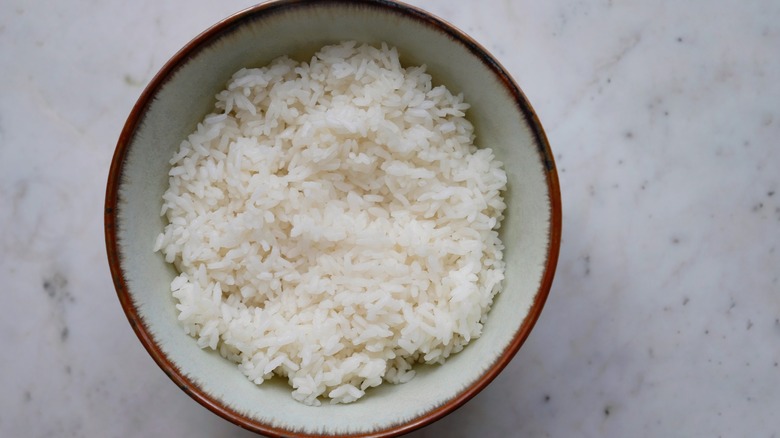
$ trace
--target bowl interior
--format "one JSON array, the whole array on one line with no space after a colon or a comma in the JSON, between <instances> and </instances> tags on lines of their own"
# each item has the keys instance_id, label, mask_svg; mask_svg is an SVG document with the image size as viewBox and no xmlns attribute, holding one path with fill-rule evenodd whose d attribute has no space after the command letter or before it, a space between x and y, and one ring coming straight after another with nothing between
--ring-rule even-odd
<instances>
[{"instance_id":1,"label":"bowl interior","mask_svg":"<svg viewBox=\"0 0 780 438\"><path fill-rule=\"evenodd\" d=\"M549 153L538 129L510 89L513 85L490 60L475 55L476 49L416 11L387 4L354 2L317 2L306 5L288 2L262 6L239 14L200 36L170 62L150 85L129 119L121 163L116 209L116 250L124 283L119 293L129 299L125 309L143 341L160 364L160 351L175 370L166 370L185 387L188 381L195 386L186 390L201 402L236 422L235 413L245 417L245 426L266 432L283 431L306 433L355 434L387 430L421 419L476 387L487 370L522 342L535 318L526 318L546 275L551 254L558 253L553 241L551 202L557 194L549 184L549 172L555 173ZM168 180L169 160L181 142L213 107L214 95L223 88L233 73L242 67L261 66L284 54L303 61L321 46L349 39L376 44L384 42L397 47L405 65L426 64L436 83L464 93L471 107L467 115L475 126L478 146L492 148L509 174L506 217L501 228L507 266L504 292L497 297L481 337L441 366L418 366L416 378L404 385L386 384L371 390L357 404L308 407L293 400L286 382L275 379L257 387L242 375L235 365L212 352L201 350L180 326L169 285L176 273L152 247L165 222L159 213Z\"/></svg>"}]
</instances>

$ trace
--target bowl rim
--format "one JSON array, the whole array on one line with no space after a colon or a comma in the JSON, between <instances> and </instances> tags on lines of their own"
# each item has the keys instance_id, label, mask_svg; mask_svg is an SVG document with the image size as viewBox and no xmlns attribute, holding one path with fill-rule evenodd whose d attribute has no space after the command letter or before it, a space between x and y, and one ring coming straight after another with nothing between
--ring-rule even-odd
<instances>
[{"instance_id":1,"label":"bowl rim","mask_svg":"<svg viewBox=\"0 0 780 438\"><path fill-rule=\"evenodd\" d=\"M219 416L245 429L272 437L315 437L323 435L297 432L266 424L237 412L209 395L190 379L182 374L155 342L132 301L123 273L117 239L118 227L117 223L119 192L124 163L136 130L153 98L172 74L194 54L224 33L229 31L246 19L251 19L292 8L341 5L373 7L417 21L447 35L456 42L466 47L470 53L480 59L501 81L504 87L513 97L518 108L528 123L542 162L549 194L550 216L549 242L542 280L524 321L500 356L482 376L447 402L425 414L385 429L364 434L324 435L349 437L361 436L374 437L393 437L402 435L432 423L455 411L487 386L509 363L527 338L540 315L550 291L557 265L560 249L562 226L562 212L560 187L552 150L538 116L525 95L506 70L485 48L465 33L448 22L418 7L393 0L272 0L246 8L219 21L198 35L170 58L148 84L134 105L123 127L114 152L108 175L104 213L104 229L109 267L119 300L131 326L144 347L163 372L190 397Z\"/></svg>"}]
</instances>

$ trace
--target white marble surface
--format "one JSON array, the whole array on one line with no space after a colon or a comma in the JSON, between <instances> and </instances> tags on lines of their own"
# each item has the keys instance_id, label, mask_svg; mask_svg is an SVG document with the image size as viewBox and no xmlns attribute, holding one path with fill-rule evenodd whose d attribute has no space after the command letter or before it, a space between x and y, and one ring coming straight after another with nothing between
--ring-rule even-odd
<instances>
[{"instance_id":1,"label":"white marble surface","mask_svg":"<svg viewBox=\"0 0 780 438\"><path fill-rule=\"evenodd\" d=\"M627 0L484 1L412 0L470 33L493 52L521 84L545 125L559 165L564 209L564 235L557 277L541 320L516 358L493 384L457 412L411 437L780 436L780 94L780 3L774 0L688 2ZM107 170L122 123L145 84L176 50L209 25L253 2L73 0L50 2L2 1L0 7L0 248L2 355L0 359L0 437L44 437L251 436L190 400L154 365L132 332L116 299L105 258L102 215Z\"/></svg>"}]
</instances>

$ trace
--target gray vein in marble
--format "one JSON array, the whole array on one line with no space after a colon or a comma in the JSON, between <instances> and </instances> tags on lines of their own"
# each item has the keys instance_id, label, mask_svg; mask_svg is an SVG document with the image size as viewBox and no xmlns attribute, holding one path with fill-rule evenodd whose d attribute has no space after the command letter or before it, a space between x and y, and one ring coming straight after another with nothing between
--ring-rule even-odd
<instances>
[{"instance_id":1,"label":"gray vein in marble","mask_svg":"<svg viewBox=\"0 0 780 438\"><path fill-rule=\"evenodd\" d=\"M65 128L81 140L86 140L86 136L83 129L75 125L62 115L46 98L41 91L41 90L33 81L28 79L25 85L29 91L29 95L34 99L42 113L51 119L56 124Z\"/></svg>"},{"instance_id":2,"label":"gray vein in marble","mask_svg":"<svg viewBox=\"0 0 780 438\"><path fill-rule=\"evenodd\" d=\"M641 31L621 40L622 42L615 52L596 66L591 74L591 79L585 82L565 106L565 111L559 115L559 120L564 120L569 116L571 112L577 110L581 102L595 91L596 94L601 94L604 88L612 83L610 75L626 56L630 54L640 43L642 39ZM628 130L625 134L626 139L633 139L633 133ZM559 125L552 125L550 129L554 129Z\"/></svg>"},{"instance_id":3,"label":"gray vein in marble","mask_svg":"<svg viewBox=\"0 0 780 438\"><path fill-rule=\"evenodd\" d=\"M68 306L76 302L75 298L70 292L68 288L68 280L63 274L56 270L53 273L45 277L42 282L42 288L49 299L53 309L53 320L57 323L60 340L66 342L69 335L69 328L66 321L66 311Z\"/></svg>"}]
</instances>

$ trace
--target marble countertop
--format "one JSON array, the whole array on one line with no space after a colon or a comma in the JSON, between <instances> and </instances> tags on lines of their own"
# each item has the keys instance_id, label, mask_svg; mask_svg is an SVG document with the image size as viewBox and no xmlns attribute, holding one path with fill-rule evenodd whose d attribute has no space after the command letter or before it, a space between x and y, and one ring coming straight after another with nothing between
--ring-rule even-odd
<instances>
[{"instance_id":1,"label":"marble countertop","mask_svg":"<svg viewBox=\"0 0 780 438\"><path fill-rule=\"evenodd\" d=\"M410 437L780 436L780 80L780 3L774 0L689 2L588 0L522 1L410 0L470 33L503 63L525 91L546 128L558 165L564 208L564 235L556 279L542 317L521 351L497 380L457 412ZM144 85L174 52L206 27L253 1L88 1L32 2L9 0L0 2L0 269L2 279L0 437L42 437L253 436L203 409L168 380L137 341L116 299L106 260L102 216L107 170L120 129Z\"/></svg>"}]
</instances>

